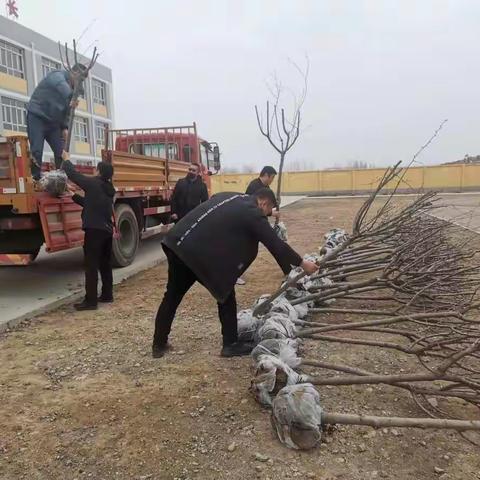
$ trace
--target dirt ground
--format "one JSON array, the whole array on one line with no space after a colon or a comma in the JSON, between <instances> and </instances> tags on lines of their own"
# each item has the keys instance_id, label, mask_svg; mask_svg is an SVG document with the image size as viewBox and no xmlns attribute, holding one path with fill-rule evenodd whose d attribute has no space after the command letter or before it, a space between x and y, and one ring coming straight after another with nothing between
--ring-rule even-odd
<instances>
[{"instance_id":1,"label":"dirt ground","mask_svg":"<svg viewBox=\"0 0 480 480\"><path fill-rule=\"evenodd\" d=\"M224 359L219 357L220 331L215 302L201 286L195 286L184 299L173 327L172 342L175 350L163 359L152 359L150 353L154 314L162 296L166 278L166 265L160 265L127 281L115 289L116 302L95 312L76 313L71 306L63 307L0 337L0 479L136 479L169 480L180 479L285 479L296 478L360 480L367 479L441 479L461 480L480 479L480 449L453 432L410 429L374 429L363 427L340 427L326 437L320 447L310 452L297 452L283 447L274 436L268 412L259 406L248 391L251 375L251 359ZM307 200L286 208L283 215L289 229L290 243L301 253L317 250L324 232L333 227L348 227L362 199ZM324 409L337 412L425 416L404 392L377 386L369 388L351 387L319 388ZM258 295L274 290L282 279L281 272L267 251L262 251L245 278L247 285L236 288L239 308L249 307ZM307 342L305 356L356 364L360 368L383 366L386 372L399 367L381 352L375 355L360 348Z\"/></svg>"}]
</instances>

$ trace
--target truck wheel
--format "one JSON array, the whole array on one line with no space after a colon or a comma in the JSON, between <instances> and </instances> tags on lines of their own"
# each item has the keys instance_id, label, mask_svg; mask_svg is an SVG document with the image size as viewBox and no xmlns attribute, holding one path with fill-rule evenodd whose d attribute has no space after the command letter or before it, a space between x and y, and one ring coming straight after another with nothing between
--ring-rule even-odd
<instances>
[{"instance_id":1,"label":"truck wheel","mask_svg":"<svg viewBox=\"0 0 480 480\"><path fill-rule=\"evenodd\" d=\"M120 204L115 207L115 213L118 232L120 233L120 238L113 240L112 255L112 264L116 267L124 267L130 265L135 258L139 243L139 229L136 217L131 207L126 204Z\"/></svg>"}]
</instances>

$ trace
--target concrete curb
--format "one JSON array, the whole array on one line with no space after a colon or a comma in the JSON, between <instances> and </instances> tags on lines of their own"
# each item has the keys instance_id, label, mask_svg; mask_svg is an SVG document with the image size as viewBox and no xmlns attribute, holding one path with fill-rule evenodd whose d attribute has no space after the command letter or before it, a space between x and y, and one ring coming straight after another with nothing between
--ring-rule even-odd
<instances>
[{"instance_id":1,"label":"concrete curb","mask_svg":"<svg viewBox=\"0 0 480 480\"><path fill-rule=\"evenodd\" d=\"M288 196L281 198L281 202L280 209L287 207L295 203L309 197L303 196L293 196L289 197Z\"/></svg>"},{"instance_id":2,"label":"concrete curb","mask_svg":"<svg viewBox=\"0 0 480 480\"><path fill-rule=\"evenodd\" d=\"M73 302L82 298L84 293L83 287L77 289L66 295L40 307L36 308L25 314L20 315L5 322L0 322L0 333L2 333L17 326L23 321L31 319L39 315L46 313L62 306ZM154 267L163 262L166 258L162 250L162 252L160 257L138 265L133 264L131 268L114 270L114 277L113 284L117 285L123 282L129 278L143 271Z\"/></svg>"}]
</instances>

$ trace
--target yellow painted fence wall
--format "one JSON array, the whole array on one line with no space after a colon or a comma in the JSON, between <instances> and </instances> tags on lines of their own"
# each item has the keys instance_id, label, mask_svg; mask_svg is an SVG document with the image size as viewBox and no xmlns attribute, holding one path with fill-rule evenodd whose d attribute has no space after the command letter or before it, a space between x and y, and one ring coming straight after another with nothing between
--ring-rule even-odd
<instances>
[{"instance_id":1,"label":"yellow painted fence wall","mask_svg":"<svg viewBox=\"0 0 480 480\"><path fill-rule=\"evenodd\" d=\"M383 176L385 169L374 169L346 170L328 170L293 172L284 172L282 182L282 193L291 195L298 194L317 194L321 195L336 194L356 194L370 192L375 188L379 180ZM446 191L480 191L480 165L456 164L426 167L411 167L406 173L399 187L399 191L412 191L424 188L428 189ZM213 194L224 191L244 192L252 179L256 178L256 174L219 174L211 177ZM276 179L271 188L276 190ZM393 181L391 187L395 186Z\"/></svg>"}]
</instances>

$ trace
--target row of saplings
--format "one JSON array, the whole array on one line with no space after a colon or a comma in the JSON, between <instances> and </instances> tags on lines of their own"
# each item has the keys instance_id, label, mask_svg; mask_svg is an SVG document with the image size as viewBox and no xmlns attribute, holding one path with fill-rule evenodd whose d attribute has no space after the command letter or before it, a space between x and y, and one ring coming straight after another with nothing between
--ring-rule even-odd
<instances>
[{"instance_id":1,"label":"row of saplings","mask_svg":"<svg viewBox=\"0 0 480 480\"><path fill-rule=\"evenodd\" d=\"M321 266L318 273L309 278L298 269L292 272L276 293L260 297L251 309L239 312L239 335L242 340L255 342L256 346L252 352L255 371L250 389L259 403L271 410L272 423L280 441L292 449L311 449L320 443L322 427L329 424L352 424L379 427L409 427L465 430L480 430L478 411L480 404L480 323L475 317L480 304L476 300L480 271L476 254L451 238L448 225L430 217L436 196L431 193L420 195L407 205L394 208L395 191L383 201L376 197L386 185L403 178L401 170L396 166L387 170L375 191L358 211L350 233L337 229L327 233L320 253L308 256ZM429 418L384 417L327 412L322 409L319 394L313 385L367 385L382 384L407 391ZM399 373L400 367L391 372L362 370L356 365L341 365L298 357L299 345L307 338L323 342L336 342L381 350L392 355L394 365L399 352L413 359L411 372ZM448 409L440 410L436 398L441 404L451 399L464 401L464 419L452 419ZM304 373L307 366L333 371L336 375L310 376ZM378 306L374 310L365 307L369 300ZM336 317L311 315L319 313L336 313ZM352 308L351 302L360 301L360 308Z\"/></svg>"}]
</instances>

